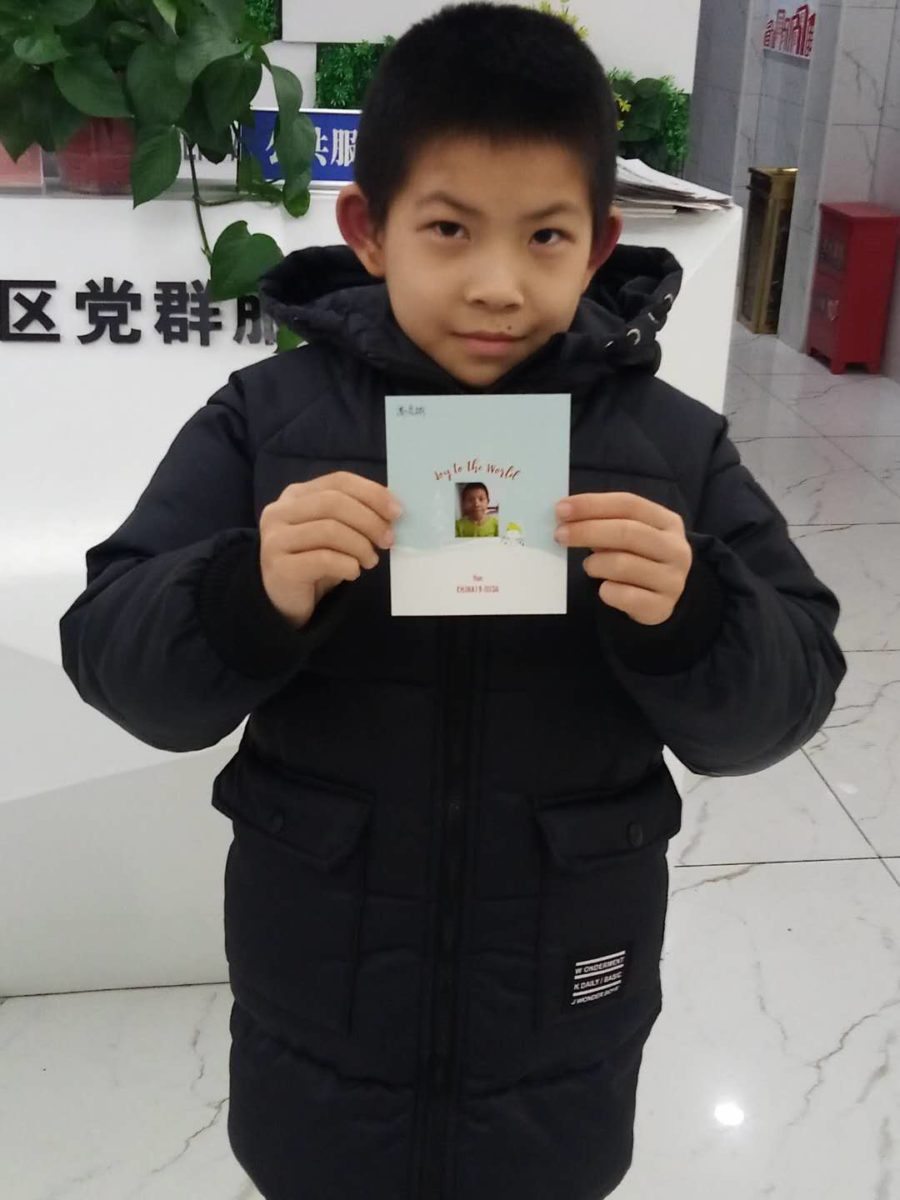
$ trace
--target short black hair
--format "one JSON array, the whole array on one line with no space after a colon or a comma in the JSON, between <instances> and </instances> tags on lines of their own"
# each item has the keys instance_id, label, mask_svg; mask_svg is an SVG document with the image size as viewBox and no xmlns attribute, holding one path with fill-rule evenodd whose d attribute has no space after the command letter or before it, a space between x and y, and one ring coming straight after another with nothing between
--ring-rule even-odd
<instances>
[{"instance_id":1,"label":"short black hair","mask_svg":"<svg viewBox=\"0 0 900 1200\"><path fill-rule=\"evenodd\" d=\"M391 203L404 186L417 155L428 141L451 136L481 136L493 142L547 140L569 147L584 163L592 207L595 236L602 228L614 198L618 144L618 110L613 90L597 57L569 24L559 16L513 4L477 2L449 5L411 27L382 57L364 96L355 152L354 180L367 198L375 230L384 230Z\"/></svg>"},{"instance_id":2,"label":"short black hair","mask_svg":"<svg viewBox=\"0 0 900 1200\"><path fill-rule=\"evenodd\" d=\"M464 499L467 493L472 490L479 488L484 490L490 503L490 494L486 485L479 482L473 482L465 484L461 492L461 499Z\"/></svg>"}]
</instances>

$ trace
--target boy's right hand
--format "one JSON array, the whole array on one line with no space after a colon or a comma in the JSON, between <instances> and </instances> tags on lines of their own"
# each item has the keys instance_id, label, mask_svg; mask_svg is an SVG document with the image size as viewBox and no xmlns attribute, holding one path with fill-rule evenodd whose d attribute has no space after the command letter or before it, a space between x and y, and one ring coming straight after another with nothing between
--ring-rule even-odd
<instances>
[{"instance_id":1,"label":"boy's right hand","mask_svg":"<svg viewBox=\"0 0 900 1200\"><path fill-rule=\"evenodd\" d=\"M319 601L340 582L358 579L363 568L371 569L380 561L374 547L388 548L393 542L391 523L403 510L387 487L353 473L340 471L305 482L289 484L275 501L264 507L260 516L260 562L264 587L274 606L299 629L309 621Z\"/></svg>"}]
</instances>

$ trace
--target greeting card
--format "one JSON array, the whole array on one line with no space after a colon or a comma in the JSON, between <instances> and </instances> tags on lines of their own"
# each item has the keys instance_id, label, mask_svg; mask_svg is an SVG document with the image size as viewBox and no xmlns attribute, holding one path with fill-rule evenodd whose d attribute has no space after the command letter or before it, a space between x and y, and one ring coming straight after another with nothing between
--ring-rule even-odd
<instances>
[{"instance_id":1,"label":"greeting card","mask_svg":"<svg viewBox=\"0 0 900 1200\"><path fill-rule=\"evenodd\" d=\"M556 504L569 493L571 394L469 394L393 396L386 397L387 485L404 506L404 513L393 525L396 540L390 552L392 616L566 613L567 549L555 542Z\"/></svg>"}]
</instances>

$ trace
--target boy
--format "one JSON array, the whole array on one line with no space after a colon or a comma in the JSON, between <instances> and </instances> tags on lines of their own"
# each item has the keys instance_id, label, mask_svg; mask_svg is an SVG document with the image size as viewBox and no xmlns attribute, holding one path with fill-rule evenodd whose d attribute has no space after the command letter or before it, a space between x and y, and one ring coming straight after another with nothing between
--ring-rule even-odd
<instances>
[{"instance_id":1,"label":"boy","mask_svg":"<svg viewBox=\"0 0 900 1200\"><path fill-rule=\"evenodd\" d=\"M512 5L448 7L409 30L386 55L367 95L358 139L355 182L341 192L336 213L347 245L295 251L260 286L270 310L309 344L239 371L184 425L122 528L87 552L88 586L60 621L64 666L83 698L143 741L175 752L211 747L250 715L239 750L215 780L212 803L234 822L225 873L225 933L232 1004L228 1133L233 1153L268 1200L601 1200L628 1172L641 1051L663 1006L659 970L668 895L666 849L680 826L681 801L661 756L664 743L695 773L734 776L762 770L795 752L822 726L847 667L834 637L839 605L790 540L783 517L740 462L722 417L657 379L659 328L681 283L678 265L664 250L615 247L616 107L596 57L563 20ZM387 554L398 507L385 486L385 394L569 391L573 395L570 495L559 503L559 539L571 548L566 616L391 619Z\"/></svg>"},{"instance_id":2,"label":"boy","mask_svg":"<svg viewBox=\"0 0 900 1200\"><path fill-rule=\"evenodd\" d=\"M488 508L490 501L487 487L479 483L465 484L462 490L461 502L464 516L456 521L456 537L499 537L499 529L497 517L488 515Z\"/></svg>"}]
</instances>

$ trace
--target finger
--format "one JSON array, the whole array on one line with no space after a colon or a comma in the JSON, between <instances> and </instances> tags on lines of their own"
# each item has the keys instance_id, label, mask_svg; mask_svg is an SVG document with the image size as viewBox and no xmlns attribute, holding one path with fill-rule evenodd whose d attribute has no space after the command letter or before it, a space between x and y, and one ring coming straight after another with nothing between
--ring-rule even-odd
<instances>
[{"instance_id":1,"label":"finger","mask_svg":"<svg viewBox=\"0 0 900 1200\"><path fill-rule=\"evenodd\" d=\"M638 555L660 563L666 563L672 560L672 547L669 534L639 521L609 518L570 521L562 527L566 532L565 546L598 550L614 550Z\"/></svg>"},{"instance_id":2,"label":"finger","mask_svg":"<svg viewBox=\"0 0 900 1200\"><path fill-rule=\"evenodd\" d=\"M322 488L291 493L289 500L291 519L297 523L304 523L318 519L331 519L339 521L358 531L372 543L386 549L391 543L391 523L354 495L335 488Z\"/></svg>"},{"instance_id":3,"label":"finger","mask_svg":"<svg viewBox=\"0 0 900 1200\"><path fill-rule=\"evenodd\" d=\"M590 577L636 586L657 594L665 594L676 586L677 574L675 570L633 555L611 552L613 553L595 553L587 557L583 564L583 568Z\"/></svg>"},{"instance_id":4,"label":"finger","mask_svg":"<svg viewBox=\"0 0 900 1200\"><path fill-rule=\"evenodd\" d=\"M353 581L359 578L362 572L362 566L354 556L327 549L322 549L299 553L296 557L296 569L302 581L315 583L319 589L326 580L340 580Z\"/></svg>"},{"instance_id":5,"label":"finger","mask_svg":"<svg viewBox=\"0 0 900 1200\"><path fill-rule=\"evenodd\" d=\"M371 509L386 522L394 520L402 513L403 507L398 498L386 487L372 480L354 473L345 471L337 471L310 481L305 486L315 489L323 488L327 490L335 489L351 496Z\"/></svg>"},{"instance_id":6,"label":"finger","mask_svg":"<svg viewBox=\"0 0 900 1200\"><path fill-rule=\"evenodd\" d=\"M321 520L307 521L300 524L289 524L282 527L280 549L289 553L302 553L319 550L335 551L353 557L362 567L370 569L377 565L379 557L370 540L364 534L334 518L326 518Z\"/></svg>"},{"instance_id":7,"label":"finger","mask_svg":"<svg viewBox=\"0 0 900 1200\"><path fill-rule=\"evenodd\" d=\"M591 519L603 519L618 518L641 522L661 530L683 529L684 525L680 515L642 496L632 493L611 492L607 493L582 493L566 497L561 503L571 509L568 516L557 515L569 522Z\"/></svg>"},{"instance_id":8,"label":"finger","mask_svg":"<svg viewBox=\"0 0 900 1200\"><path fill-rule=\"evenodd\" d=\"M640 624L649 625L661 624L671 616L672 607L669 602L657 595L640 588L611 581L604 581L599 590L600 599L606 604L625 613Z\"/></svg>"}]
</instances>

